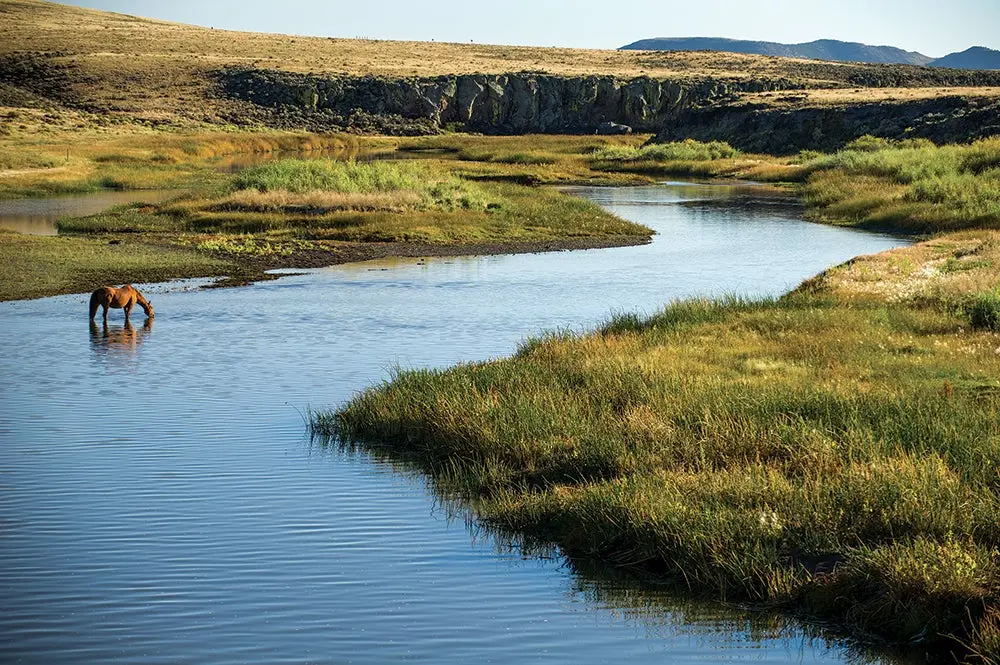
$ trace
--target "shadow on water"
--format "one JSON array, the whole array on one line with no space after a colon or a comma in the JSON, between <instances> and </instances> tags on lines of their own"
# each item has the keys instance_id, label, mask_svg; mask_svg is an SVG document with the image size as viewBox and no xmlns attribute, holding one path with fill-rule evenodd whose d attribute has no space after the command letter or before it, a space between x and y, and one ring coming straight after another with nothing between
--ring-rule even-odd
<instances>
[{"instance_id":1,"label":"shadow on water","mask_svg":"<svg viewBox=\"0 0 1000 665\"><path fill-rule=\"evenodd\" d=\"M552 542L477 520L468 501L438 481L428 468L420 464L419 457L393 446L371 442L348 441L337 436L312 433L308 434L310 448L320 454L371 458L390 465L396 474L425 479L434 499L435 513L444 515L451 521L463 521L474 542L487 543L499 554L514 554L524 559L555 561L572 576L572 591L589 606L608 609L616 619L641 628L648 637L657 638L672 635L687 635L699 648L719 651L753 642L758 644L797 641L800 652L840 652L847 663L865 664L890 662L899 665L914 665L922 661L917 653L909 654L900 649L863 642L846 636L833 627L798 620L773 608L724 602L691 595L677 580L643 570L612 564L593 558L570 556Z\"/></svg>"},{"instance_id":2,"label":"shadow on water","mask_svg":"<svg viewBox=\"0 0 1000 665\"><path fill-rule=\"evenodd\" d=\"M153 324L153 319L147 318L141 327L137 330L128 320L121 325L110 325L106 323L100 325L94 321L90 320L90 338L92 350L99 356L136 356L139 347L152 332Z\"/></svg>"}]
</instances>

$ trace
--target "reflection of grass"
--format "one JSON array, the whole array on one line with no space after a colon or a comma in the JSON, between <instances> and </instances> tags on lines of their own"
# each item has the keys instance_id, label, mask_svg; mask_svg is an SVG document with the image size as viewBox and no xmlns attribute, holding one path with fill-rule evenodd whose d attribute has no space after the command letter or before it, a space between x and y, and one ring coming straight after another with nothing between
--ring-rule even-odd
<instances>
[{"instance_id":1,"label":"reflection of grass","mask_svg":"<svg viewBox=\"0 0 1000 665\"><path fill-rule=\"evenodd\" d=\"M566 550L659 571L681 584L739 599L798 604L852 627L905 641L920 634L932 645L947 634L969 635L968 620L978 621L983 604L998 608L1000 583L994 552L1000 545L996 467L1000 462L996 407L980 390L1000 375L1000 358L987 334L961 332L965 320L936 310L884 305L844 308L800 296L777 301L692 302L675 305L652 317L620 317L590 336L550 336L526 343L513 358L438 370L397 371L392 381L359 395L339 412L316 415L316 429L392 445L419 460L449 488L471 498L483 519L507 529L553 540Z\"/></svg>"}]
</instances>

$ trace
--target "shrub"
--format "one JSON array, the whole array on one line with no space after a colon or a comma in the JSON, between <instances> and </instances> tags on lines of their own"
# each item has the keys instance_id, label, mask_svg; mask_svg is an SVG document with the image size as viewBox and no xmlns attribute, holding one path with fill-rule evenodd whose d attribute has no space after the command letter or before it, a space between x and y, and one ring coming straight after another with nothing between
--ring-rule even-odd
<instances>
[{"instance_id":1,"label":"shrub","mask_svg":"<svg viewBox=\"0 0 1000 665\"><path fill-rule=\"evenodd\" d=\"M617 161L621 162L642 161L707 161L738 157L741 152L727 143L716 141L704 143L689 139L683 141L670 143L649 145L638 148L627 146L621 146L611 147L596 151L593 155L593 161Z\"/></svg>"},{"instance_id":2,"label":"shrub","mask_svg":"<svg viewBox=\"0 0 1000 665\"><path fill-rule=\"evenodd\" d=\"M974 299L968 309L968 313L973 327L983 329L995 331L1000 331L1000 292L995 291L978 294Z\"/></svg>"},{"instance_id":3,"label":"shrub","mask_svg":"<svg viewBox=\"0 0 1000 665\"><path fill-rule=\"evenodd\" d=\"M847 151L868 152L873 152L883 150L890 147L890 143L887 139L870 135L864 135L848 143L843 149Z\"/></svg>"}]
</instances>

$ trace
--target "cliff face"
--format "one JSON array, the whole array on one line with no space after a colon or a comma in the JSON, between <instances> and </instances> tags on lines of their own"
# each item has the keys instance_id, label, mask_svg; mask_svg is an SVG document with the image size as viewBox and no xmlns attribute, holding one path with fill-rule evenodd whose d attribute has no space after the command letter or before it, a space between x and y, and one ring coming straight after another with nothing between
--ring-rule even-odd
<instances>
[{"instance_id":1,"label":"cliff face","mask_svg":"<svg viewBox=\"0 0 1000 665\"><path fill-rule=\"evenodd\" d=\"M938 143L967 141L984 136L1000 135L1000 99L958 97L830 106L765 106L740 103L740 93L802 89L802 84L786 79L728 80L707 78L685 81L646 78L622 79L610 76L565 77L526 72L506 75L467 75L398 79L374 77L318 76L267 70L230 68L217 73L219 93L241 107L233 122L255 121L274 126L322 131L345 130L400 135L436 133L446 128L492 134L563 133L593 133L600 128L625 125L639 132L658 133L656 141L693 139L726 141L744 151L783 154L805 149L834 150L865 133L886 138L926 137ZM970 73L947 70L883 67L867 74L892 80L869 82L872 87L922 84L924 76L966 76Z\"/></svg>"},{"instance_id":2,"label":"cliff face","mask_svg":"<svg viewBox=\"0 0 1000 665\"><path fill-rule=\"evenodd\" d=\"M750 106L691 109L679 114L665 124L653 142L668 142L690 138L703 141L720 140L746 151L776 154L789 154L805 149L828 151L836 150L854 139L867 134L889 139L926 138L938 143L966 142L980 138L1000 135L1000 100L983 98L944 97L919 101L784 109L754 107Z\"/></svg>"},{"instance_id":3,"label":"cliff face","mask_svg":"<svg viewBox=\"0 0 1000 665\"><path fill-rule=\"evenodd\" d=\"M646 78L620 79L609 76L567 77L528 73L505 75L463 75L416 79L391 79L372 77L324 77L265 70L231 69L219 73L220 88L226 97L247 102L300 122L369 128L396 133L424 133L452 125L470 131L494 134L555 133L592 133L604 122L618 123L640 131L655 132L663 126L664 121L682 109L732 100L738 93L798 89L802 86L786 79L744 81L709 79L687 83Z\"/></svg>"}]
</instances>

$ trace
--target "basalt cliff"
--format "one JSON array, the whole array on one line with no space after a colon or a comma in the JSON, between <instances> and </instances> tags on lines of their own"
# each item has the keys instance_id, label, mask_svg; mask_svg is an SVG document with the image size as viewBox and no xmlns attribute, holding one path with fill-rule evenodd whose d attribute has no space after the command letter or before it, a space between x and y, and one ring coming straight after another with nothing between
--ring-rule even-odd
<instances>
[{"instance_id":1,"label":"basalt cliff","mask_svg":"<svg viewBox=\"0 0 1000 665\"><path fill-rule=\"evenodd\" d=\"M263 117L292 125L336 126L398 134L427 133L449 128L492 134L557 133L595 133L606 122L644 132L659 131L665 119L684 109L734 100L741 93L798 89L801 85L786 79L727 81L708 78L695 82L661 81L646 77L625 79L608 76L568 77L529 72L503 75L480 74L414 78L312 76L281 71L229 69L219 73L220 92L227 97L251 103L263 110Z\"/></svg>"},{"instance_id":2,"label":"basalt cliff","mask_svg":"<svg viewBox=\"0 0 1000 665\"><path fill-rule=\"evenodd\" d=\"M576 77L527 72L502 75L473 74L422 78L358 77L302 74L275 70L228 68L217 73L217 94L240 105L233 121L254 121L273 126L410 135L456 130L495 134L621 132L630 130L657 134L657 140L723 140L743 150L781 154L806 149L833 150L865 133L888 138L925 137L938 142L964 141L1000 134L1000 99L993 97L943 96L908 101L815 105L797 102L804 84L787 78L658 80L649 77L621 78L608 75ZM1000 85L1000 73L930 70L926 68L903 68L896 70L870 70L871 80L854 81L856 85L883 87L934 85ZM749 93L773 93L774 103L748 103L743 97Z\"/></svg>"}]
</instances>

